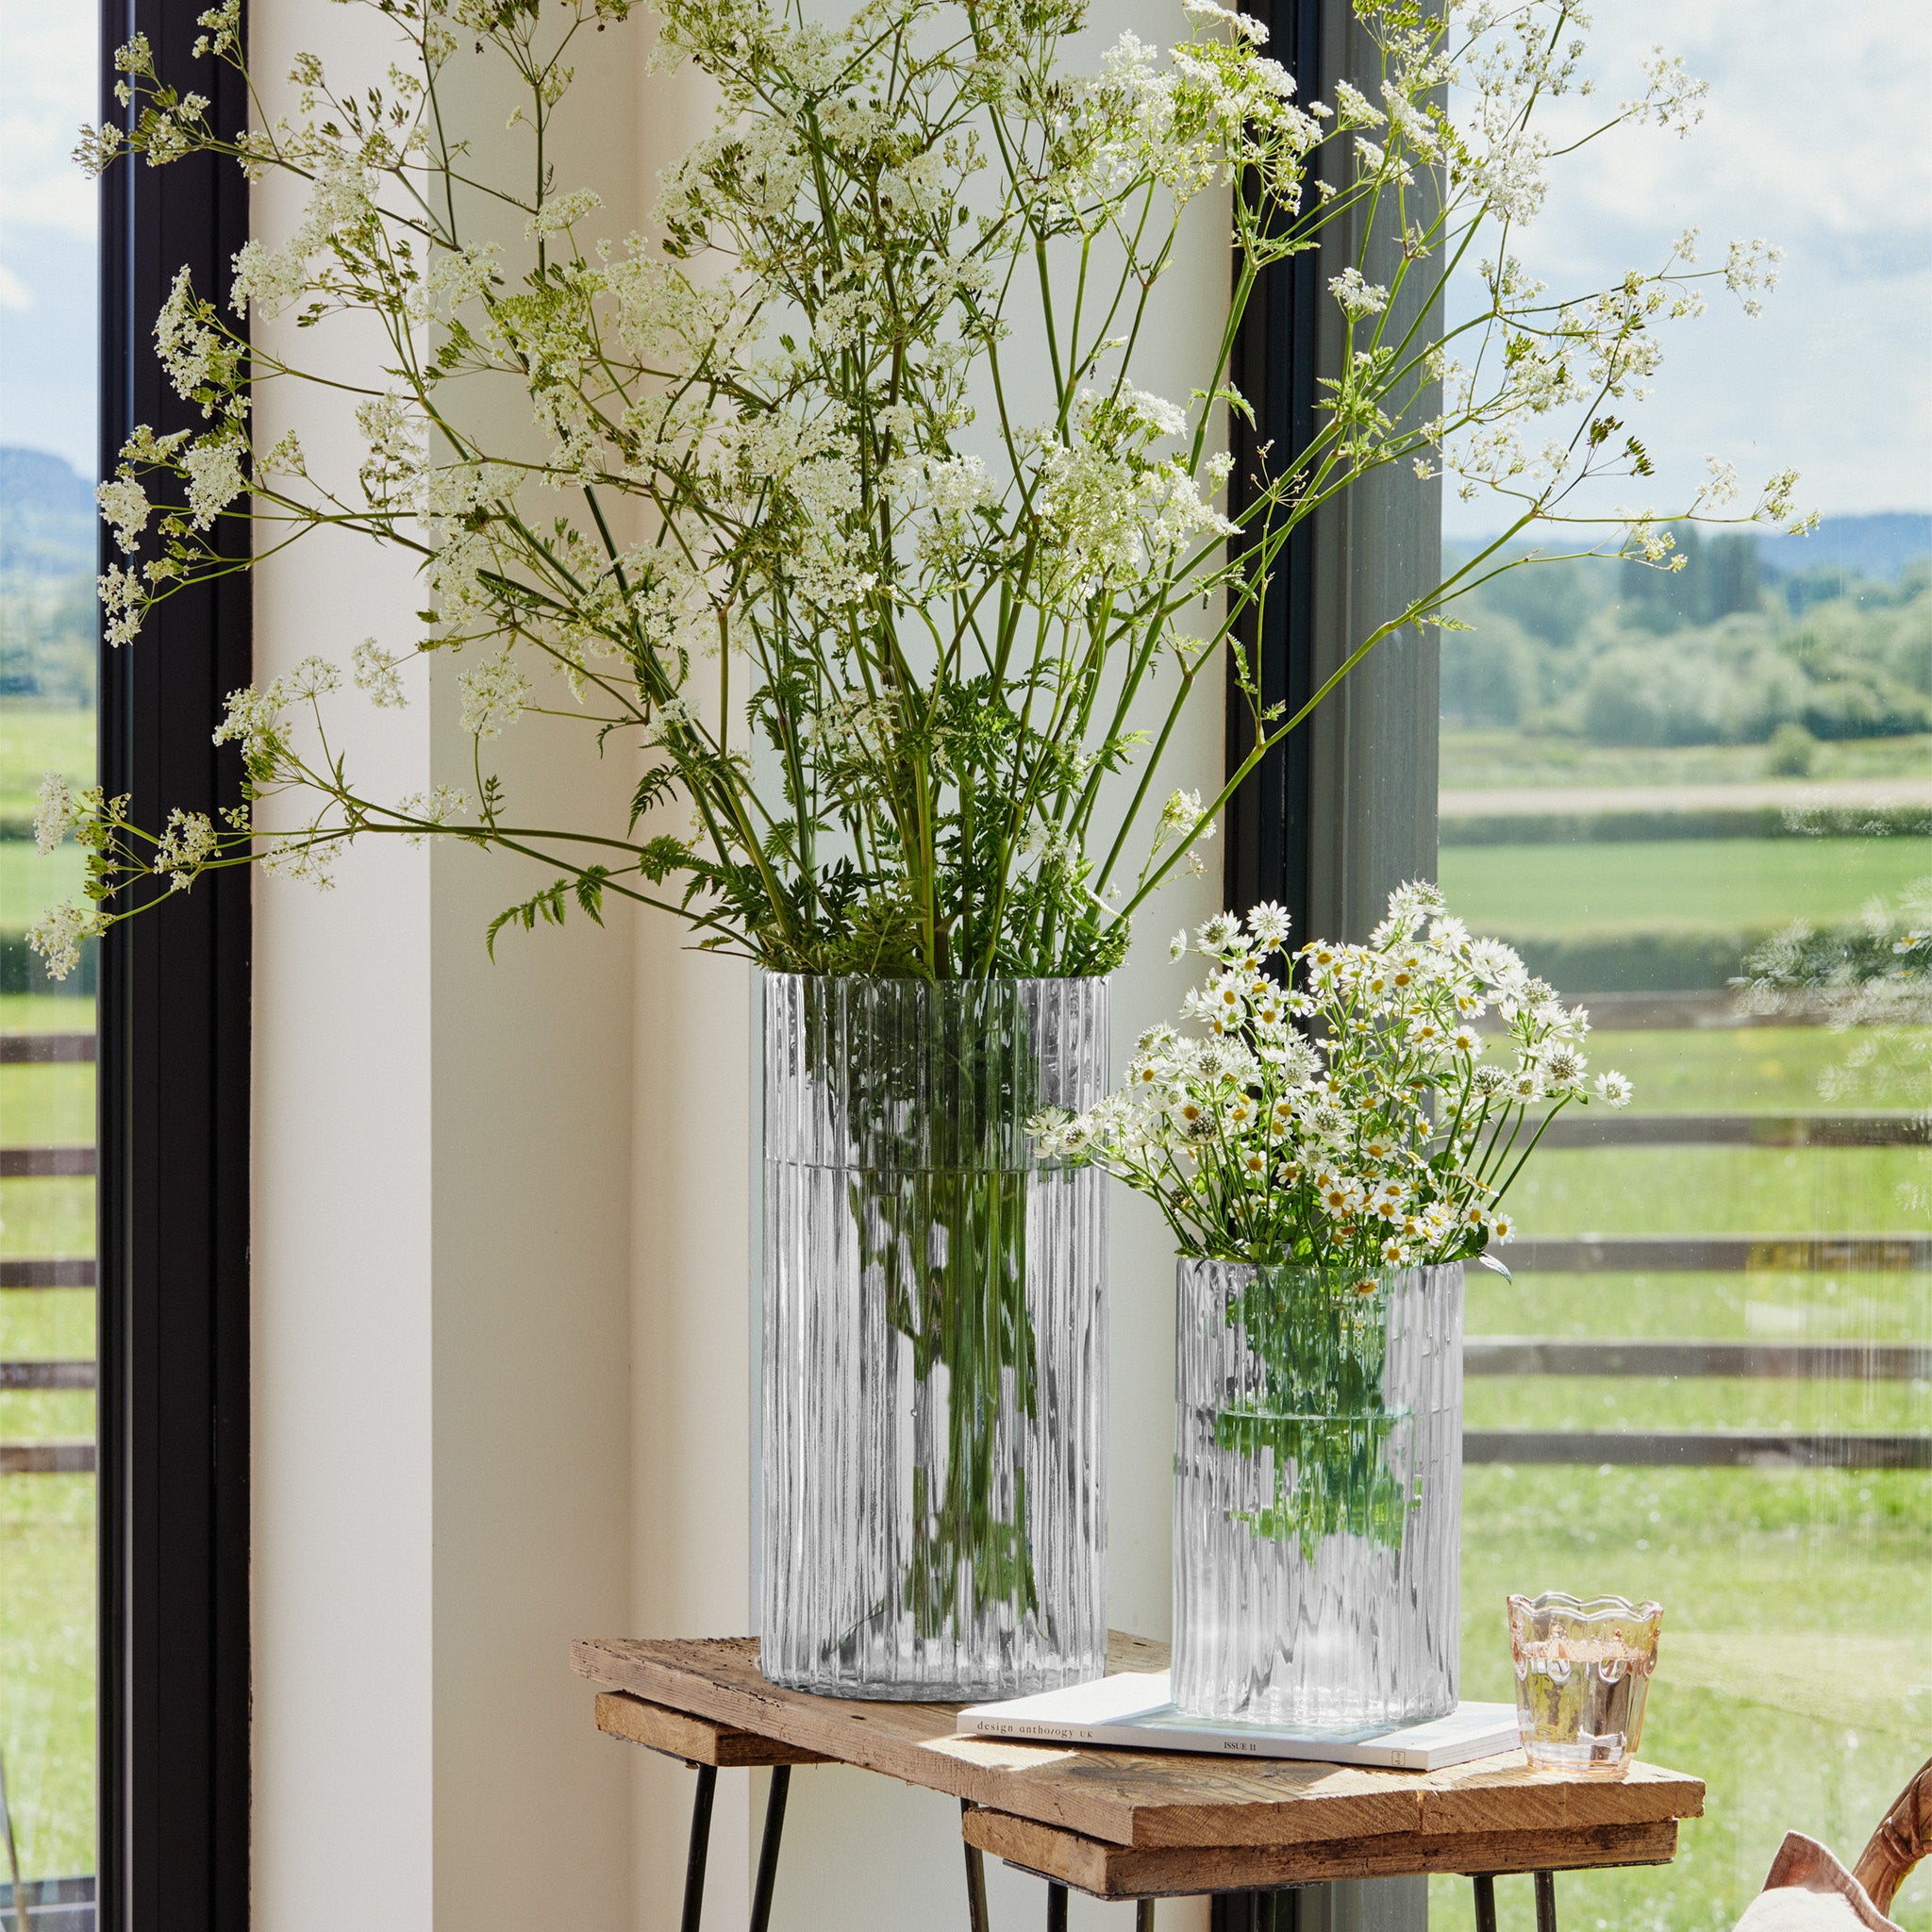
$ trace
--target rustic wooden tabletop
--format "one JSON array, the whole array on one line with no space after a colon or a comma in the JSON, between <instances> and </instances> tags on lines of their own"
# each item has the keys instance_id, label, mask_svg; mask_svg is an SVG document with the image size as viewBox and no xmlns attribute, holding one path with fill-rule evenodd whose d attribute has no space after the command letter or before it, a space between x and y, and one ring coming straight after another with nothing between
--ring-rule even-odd
<instances>
[{"instance_id":1,"label":"rustic wooden tabletop","mask_svg":"<svg viewBox=\"0 0 1932 1932\"><path fill-rule=\"evenodd\" d=\"M603 1730L706 1767L843 1762L960 1799L966 1845L1102 1898L1141 1898L1440 1872L1474 1875L1668 1862L1674 1854L1678 1820L1702 1813L1701 1780L1638 1762L1620 1777L1531 1771L1519 1752L1425 1774L1276 1760L1021 1743L955 1735L956 1706L834 1699L784 1690L759 1674L756 1640L585 1640L575 1646L575 1670L598 1688L597 1723ZM1166 1667L1166 1647L1117 1632L1110 1647L1109 1669L1149 1671Z\"/></svg>"}]
</instances>

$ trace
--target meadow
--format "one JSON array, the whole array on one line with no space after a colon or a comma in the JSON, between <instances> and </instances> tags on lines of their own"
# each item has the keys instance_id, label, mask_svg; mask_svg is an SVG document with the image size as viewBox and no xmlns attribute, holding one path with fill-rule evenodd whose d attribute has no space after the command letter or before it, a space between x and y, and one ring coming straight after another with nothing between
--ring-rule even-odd
<instances>
[{"instance_id":1,"label":"meadow","mask_svg":"<svg viewBox=\"0 0 1932 1932\"><path fill-rule=\"evenodd\" d=\"M42 774L56 770L79 786L92 783L96 756L95 714L90 709L43 707L10 699L0 709L0 820L31 819Z\"/></svg>"},{"instance_id":2,"label":"meadow","mask_svg":"<svg viewBox=\"0 0 1932 1932\"><path fill-rule=\"evenodd\" d=\"M1440 857L1440 880L1454 910L1479 933L1618 936L1635 926L1651 931L1767 931L1799 919L1819 925L1856 919L1873 897L1890 897L1932 874L1932 838L1894 838L1741 839L1444 847Z\"/></svg>"},{"instance_id":3,"label":"meadow","mask_svg":"<svg viewBox=\"0 0 1932 1932\"><path fill-rule=\"evenodd\" d=\"M24 1874L62 1877L94 1870L95 1485L86 1475L0 1475L0 1753L4 1753ZM94 1137L94 1069L82 1065L0 1065L0 1144L87 1144ZM0 1255L92 1254L93 1182L15 1178L1 1185ZM0 1291L0 1360L88 1359L95 1354L95 1296L90 1291ZM0 1392L0 1441L90 1441L94 1435L94 1396L85 1391ZM39 995L0 995L0 1027L9 1031L92 1031L92 1001Z\"/></svg>"},{"instance_id":4,"label":"meadow","mask_svg":"<svg viewBox=\"0 0 1932 1932\"><path fill-rule=\"evenodd\" d=\"M0 841L0 932L20 933L49 906L79 896L84 877L84 855L78 846L68 842L50 854L42 855L30 840L10 839Z\"/></svg>"}]
</instances>

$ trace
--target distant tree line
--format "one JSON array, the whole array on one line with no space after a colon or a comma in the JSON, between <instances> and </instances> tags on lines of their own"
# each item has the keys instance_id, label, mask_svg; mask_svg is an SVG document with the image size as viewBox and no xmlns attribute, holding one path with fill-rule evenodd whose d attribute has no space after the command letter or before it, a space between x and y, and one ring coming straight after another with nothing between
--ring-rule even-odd
<instances>
[{"instance_id":1,"label":"distant tree line","mask_svg":"<svg viewBox=\"0 0 1932 1932\"><path fill-rule=\"evenodd\" d=\"M30 576L0 573L0 698L30 698L63 707L86 708L93 705L96 676L96 626L94 586L91 572L60 577Z\"/></svg>"},{"instance_id":2,"label":"distant tree line","mask_svg":"<svg viewBox=\"0 0 1932 1932\"><path fill-rule=\"evenodd\" d=\"M93 703L97 634L93 581L97 525L92 488L61 458L40 450L0 446L0 698L28 698L61 706L87 707Z\"/></svg>"},{"instance_id":3,"label":"distant tree line","mask_svg":"<svg viewBox=\"0 0 1932 1932\"><path fill-rule=\"evenodd\" d=\"M1800 760L1807 741L1897 736L1932 730L1932 556L1907 562L1892 580L1830 568L1780 573L1764 564L1754 537L1725 534L1706 539L1691 525L1674 531L1684 567L1671 573L1599 558L1545 562L1505 574L1454 607L1470 629L1442 635L1442 715L1450 724L1576 737L1607 745L1652 746L1777 741Z\"/></svg>"}]
</instances>

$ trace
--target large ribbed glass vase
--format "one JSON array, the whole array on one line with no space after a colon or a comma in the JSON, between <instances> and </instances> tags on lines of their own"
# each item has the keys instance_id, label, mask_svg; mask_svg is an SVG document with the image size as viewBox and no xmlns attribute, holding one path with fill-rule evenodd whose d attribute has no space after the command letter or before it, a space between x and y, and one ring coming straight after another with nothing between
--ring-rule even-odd
<instances>
[{"instance_id":1,"label":"large ribbed glass vase","mask_svg":"<svg viewBox=\"0 0 1932 1932\"><path fill-rule=\"evenodd\" d=\"M1184 1260L1179 1264L1173 1697L1184 1709L1211 1718L1346 1731L1420 1721L1447 1713L1457 1700L1463 1284L1461 1265L1377 1274Z\"/></svg>"},{"instance_id":2,"label":"large ribbed glass vase","mask_svg":"<svg viewBox=\"0 0 1932 1932\"><path fill-rule=\"evenodd\" d=\"M1102 979L924 980L772 974L765 979L761 1669L777 1684L841 1696L963 1701L1018 1694L1097 1677L1105 1670L1106 1231L1104 1176L1039 1161L1024 1124L1043 1106L1087 1110L1102 1096L1107 1074L1107 985Z\"/></svg>"}]
</instances>

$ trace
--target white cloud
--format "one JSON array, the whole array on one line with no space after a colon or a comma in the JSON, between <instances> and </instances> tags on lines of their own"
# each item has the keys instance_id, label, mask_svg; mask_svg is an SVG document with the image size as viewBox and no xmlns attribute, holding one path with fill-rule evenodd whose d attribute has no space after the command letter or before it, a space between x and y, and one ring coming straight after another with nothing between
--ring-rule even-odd
<instances>
[{"instance_id":1,"label":"white cloud","mask_svg":"<svg viewBox=\"0 0 1932 1932\"><path fill-rule=\"evenodd\" d=\"M1557 292L1600 285L1633 265L1654 266L1688 223L1702 228L1705 267L1719 263L1731 238L1762 236L1785 248L1781 283L1754 322L1718 284L1709 285L1710 314L1674 329L1652 403L1626 415L1659 464L1655 501L1663 504L1695 485L1707 451L1734 458L1745 477L1791 465L1806 476L1801 499L1832 514L1932 505L1932 16L1922 0L1842 0L1824 25L1812 0L1621 0L1597 15L1592 68L1603 76L1600 102L1636 93L1641 58L1659 42L1711 83L1706 120L1686 140L1653 129L1621 131L1557 169L1549 204L1518 250ZM1495 513L1480 503L1453 508L1457 529L1490 528Z\"/></svg>"},{"instance_id":2,"label":"white cloud","mask_svg":"<svg viewBox=\"0 0 1932 1932\"><path fill-rule=\"evenodd\" d=\"M34 306L33 294L5 264L0 264L0 308L22 313Z\"/></svg>"},{"instance_id":3,"label":"white cloud","mask_svg":"<svg viewBox=\"0 0 1932 1932\"><path fill-rule=\"evenodd\" d=\"M81 123L98 119L96 93L98 9L83 0L34 0L0 8L0 236L17 238L23 226L53 227L71 234L92 234L95 225L95 190L70 159Z\"/></svg>"}]
</instances>

